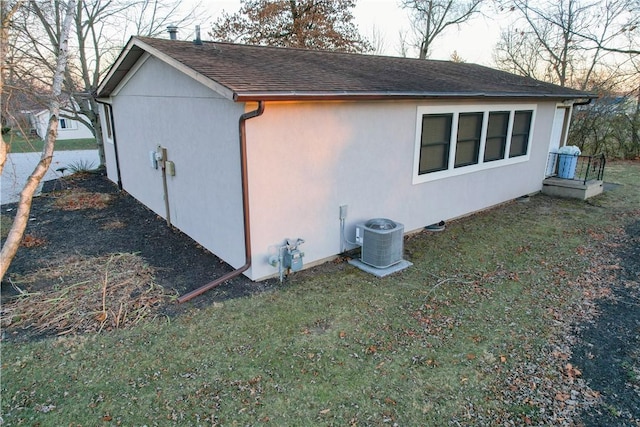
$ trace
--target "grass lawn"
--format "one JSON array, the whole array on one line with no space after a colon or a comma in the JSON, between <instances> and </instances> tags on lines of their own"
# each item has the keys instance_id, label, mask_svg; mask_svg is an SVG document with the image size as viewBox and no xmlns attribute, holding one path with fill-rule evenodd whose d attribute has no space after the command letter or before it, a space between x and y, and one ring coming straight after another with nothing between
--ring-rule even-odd
<instances>
[{"instance_id":1,"label":"grass lawn","mask_svg":"<svg viewBox=\"0 0 640 427\"><path fill-rule=\"evenodd\" d=\"M10 135L3 135L3 139L9 146L9 153L41 152L44 144L42 140L38 137L30 138L26 138L12 134ZM82 150L86 150L97 149L96 141L93 137L88 139L81 139L59 140L55 142L55 151Z\"/></svg>"},{"instance_id":2,"label":"grass lawn","mask_svg":"<svg viewBox=\"0 0 640 427\"><path fill-rule=\"evenodd\" d=\"M516 202L449 223L444 233L418 233L406 239L406 257L415 265L401 274L379 280L350 266L331 264L295 274L276 291L208 306L175 319L159 318L132 329L92 335L50 338L31 343L2 343L2 415L7 425L242 425L270 424L281 426L335 425L532 425L546 424L550 406L564 407L565 398L551 387L564 381L580 391L576 374L567 369L565 335L571 313L580 310L586 285L583 273L590 267L590 257L605 234L614 233L637 216L640 203L640 163L608 164L605 179L623 185L587 202L535 196L527 203Z\"/></svg>"}]
</instances>

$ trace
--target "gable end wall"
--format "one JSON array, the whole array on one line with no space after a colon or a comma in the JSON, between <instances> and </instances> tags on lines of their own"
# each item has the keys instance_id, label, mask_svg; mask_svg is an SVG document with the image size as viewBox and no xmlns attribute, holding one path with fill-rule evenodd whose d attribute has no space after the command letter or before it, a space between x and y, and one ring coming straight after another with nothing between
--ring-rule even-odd
<instances>
[{"instance_id":1,"label":"gable end wall","mask_svg":"<svg viewBox=\"0 0 640 427\"><path fill-rule=\"evenodd\" d=\"M159 145L167 149L168 157L175 165L175 176L167 176L168 197L172 224L234 267L244 265L244 243L238 134L238 119L244 111L244 105L231 102L182 73L151 56L126 83L112 101L123 189L162 217L166 218L161 167L153 169L149 155ZM109 178L116 180L112 143L108 145Z\"/></svg>"}]
</instances>

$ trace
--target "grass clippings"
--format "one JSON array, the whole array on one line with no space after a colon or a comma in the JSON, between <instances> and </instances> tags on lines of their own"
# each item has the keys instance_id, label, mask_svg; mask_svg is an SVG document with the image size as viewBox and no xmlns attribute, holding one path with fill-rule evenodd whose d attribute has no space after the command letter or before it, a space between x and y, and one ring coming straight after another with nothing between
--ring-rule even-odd
<instances>
[{"instance_id":1,"label":"grass clippings","mask_svg":"<svg viewBox=\"0 0 640 427\"><path fill-rule=\"evenodd\" d=\"M154 283L152 270L135 254L114 254L97 258L81 258L52 267L45 268L23 277L13 286L21 291L19 295L3 304L0 318L3 330L30 329L40 334L49 333L60 335L80 333L95 333L105 330L129 328L155 316L159 307L167 303L170 298L163 289ZM55 285L41 291L32 293L26 292L30 283L44 280L54 281Z\"/></svg>"},{"instance_id":2,"label":"grass clippings","mask_svg":"<svg viewBox=\"0 0 640 427\"><path fill-rule=\"evenodd\" d=\"M54 206L60 209L68 211L90 209L105 209L114 197L110 194L90 192L82 190L66 190L60 192L54 203Z\"/></svg>"}]
</instances>

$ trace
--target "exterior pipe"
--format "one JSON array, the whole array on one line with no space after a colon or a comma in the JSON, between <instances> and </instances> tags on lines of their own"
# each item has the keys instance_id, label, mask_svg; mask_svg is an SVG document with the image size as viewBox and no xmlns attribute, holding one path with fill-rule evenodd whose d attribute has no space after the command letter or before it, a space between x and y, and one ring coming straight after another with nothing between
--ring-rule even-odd
<instances>
[{"instance_id":1,"label":"exterior pipe","mask_svg":"<svg viewBox=\"0 0 640 427\"><path fill-rule=\"evenodd\" d=\"M249 119L257 117L263 114L264 110L264 101L258 101L258 109L242 114L239 120L239 135L241 176L243 209L244 235L245 255L245 264L237 269L178 298L178 302L181 303L188 301L205 292L220 285L229 280L238 276L249 269L251 265L251 249L250 226L249 195L248 176L246 130L245 123Z\"/></svg>"}]
</instances>

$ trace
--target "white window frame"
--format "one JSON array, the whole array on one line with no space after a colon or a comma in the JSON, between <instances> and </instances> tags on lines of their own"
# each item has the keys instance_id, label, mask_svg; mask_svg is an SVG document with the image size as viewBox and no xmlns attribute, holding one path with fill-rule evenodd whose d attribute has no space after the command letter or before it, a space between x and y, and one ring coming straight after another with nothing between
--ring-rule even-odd
<instances>
[{"instance_id":1,"label":"white window frame","mask_svg":"<svg viewBox=\"0 0 640 427\"><path fill-rule=\"evenodd\" d=\"M493 168L525 162L529 160L531 151L537 108L537 104L517 104L481 104L426 106L418 106L416 116L415 146L413 172L413 184L417 184L470 173ZM425 173L419 174L423 116L433 114L453 114L449 149L448 166L446 170ZM475 113L483 113L481 137L477 164L454 168L459 114L464 113ZM509 118L504 159L484 162L484 152L485 148L489 114L491 112L509 112ZM509 157L515 111L532 111L531 122L526 154L515 157Z\"/></svg>"},{"instance_id":2,"label":"white window frame","mask_svg":"<svg viewBox=\"0 0 640 427\"><path fill-rule=\"evenodd\" d=\"M63 131L76 130L77 128L77 123L72 119L66 117L62 117L58 119L58 127L59 131ZM63 124L63 120L64 122L64 127Z\"/></svg>"}]
</instances>

